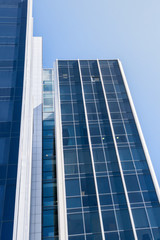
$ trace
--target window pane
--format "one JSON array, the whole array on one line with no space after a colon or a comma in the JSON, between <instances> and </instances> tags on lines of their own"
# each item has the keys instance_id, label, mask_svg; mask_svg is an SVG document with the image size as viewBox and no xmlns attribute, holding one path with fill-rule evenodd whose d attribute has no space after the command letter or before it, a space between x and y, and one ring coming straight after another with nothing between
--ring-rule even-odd
<instances>
[{"instance_id":1,"label":"window pane","mask_svg":"<svg viewBox=\"0 0 160 240\"><path fill-rule=\"evenodd\" d=\"M129 193L128 196L129 194L129 199L131 203L134 203L143 202L142 197L140 192L137 192L133 193Z\"/></svg>"},{"instance_id":2,"label":"window pane","mask_svg":"<svg viewBox=\"0 0 160 240\"><path fill-rule=\"evenodd\" d=\"M53 226L54 222L54 214L53 210L48 210L50 211L43 211L43 226Z\"/></svg>"},{"instance_id":3,"label":"window pane","mask_svg":"<svg viewBox=\"0 0 160 240\"><path fill-rule=\"evenodd\" d=\"M108 179L107 177L98 177L97 179L98 189L99 193L109 193L110 191Z\"/></svg>"},{"instance_id":4,"label":"window pane","mask_svg":"<svg viewBox=\"0 0 160 240\"><path fill-rule=\"evenodd\" d=\"M119 152L120 158L122 161L125 160L131 160L132 159L131 154L129 148L118 148Z\"/></svg>"},{"instance_id":5,"label":"window pane","mask_svg":"<svg viewBox=\"0 0 160 240\"><path fill-rule=\"evenodd\" d=\"M122 194L113 194L114 204L122 205L126 204L126 198L124 193L120 193Z\"/></svg>"},{"instance_id":6,"label":"window pane","mask_svg":"<svg viewBox=\"0 0 160 240\"><path fill-rule=\"evenodd\" d=\"M129 215L128 210L124 209L120 209L122 210L117 210L116 213L118 224L119 231L120 230L127 230L132 229Z\"/></svg>"},{"instance_id":7,"label":"window pane","mask_svg":"<svg viewBox=\"0 0 160 240\"><path fill-rule=\"evenodd\" d=\"M90 195L86 196L83 196L83 205L84 207L93 206L97 206L97 200L96 195L88 196Z\"/></svg>"},{"instance_id":8,"label":"window pane","mask_svg":"<svg viewBox=\"0 0 160 240\"><path fill-rule=\"evenodd\" d=\"M89 149L78 149L78 155L79 163L91 163L91 158Z\"/></svg>"},{"instance_id":9,"label":"window pane","mask_svg":"<svg viewBox=\"0 0 160 240\"><path fill-rule=\"evenodd\" d=\"M148 228L148 230L142 229L144 230L138 230L137 232L138 240L152 240L153 239L152 236L151 232Z\"/></svg>"},{"instance_id":10,"label":"window pane","mask_svg":"<svg viewBox=\"0 0 160 240\"><path fill-rule=\"evenodd\" d=\"M147 211L149 216L150 222L152 227L160 227L160 207L154 207L152 208L148 208Z\"/></svg>"},{"instance_id":11,"label":"window pane","mask_svg":"<svg viewBox=\"0 0 160 240\"><path fill-rule=\"evenodd\" d=\"M68 215L68 233L69 235L76 234L82 234L84 232L83 225L83 221L82 214L72 214Z\"/></svg>"},{"instance_id":12,"label":"window pane","mask_svg":"<svg viewBox=\"0 0 160 240\"><path fill-rule=\"evenodd\" d=\"M81 207L81 198L79 197L73 197L71 198L67 198L67 208L77 208Z\"/></svg>"},{"instance_id":13,"label":"window pane","mask_svg":"<svg viewBox=\"0 0 160 240\"><path fill-rule=\"evenodd\" d=\"M82 178L81 181L81 186L83 193L83 195L94 194L95 194L95 188L94 179L92 178Z\"/></svg>"},{"instance_id":14,"label":"window pane","mask_svg":"<svg viewBox=\"0 0 160 240\"><path fill-rule=\"evenodd\" d=\"M114 177L110 177L110 179L113 193L114 192L118 192L116 193L124 192L122 181L120 176L112 176Z\"/></svg>"},{"instance_id":15,"label":"window pane","mask_svg":"<svg viewBox=\"0 0 160 240\"><path fill-rule=\"evenodd\" d=\"M72 149L73 150L65 150L64 153L64 163L67 164L77 163L77 161L76 150Z\"/></svg>"},{"instance_id":16,"label":"window pane","mask_svg":"<svg viewBox=\"0 0 160 240\"><path fill-rule=\"evenodd\" d=\"M129 191L139 191L139 187L136 175L126 175L125 178L125 180L128 192Z\"/></svg>"},{"instance_id":17,"label":"window pane","mask_svg":"<svg viewBox=\"0 0 160 240\"><path fill-rule=\"evenodd\" d=\"M99 195L100 200L100 204L103 205L111 205L112 204L112 200L111 195Z\"/></svg>"},{"instance_id":18,"label":"window pane","mask_svg":"<svg viewBox=\"0 0 160 240\"><path fill-rule=\"evenodd\" d=\"M4 164L7 163L9 150L9 145L10 141L9 138L0 138L0 150L1 148L0 153L0 164Z\"/></svg>"},{"instance_id":19,"label":"window pane","mask_svg":"<svg viewBox=\"0 0 160 240\"><path fill-rule=\"evenodd\" d=\"M77 179L72 179L70 180L66 180L66 195L69 196L80 195L79 180Z\"/></svg>"},{"instance_id":20,"label":"window pane","mask_svg":"<svg viewBox=\"0 0 160 240\"><path fill-rule=\"evenodd\" d=\"M99 217L99 216L98 212L89 212L91 213L86 213L84 214L85 222L86 233L92 233L101 232Z\"/></svg>"},{"instance_id":21,"label":"window pane","mask_svg":"<svg viewBox=\"0 0 160 240\"><path fill-rule=\"evenodd\" d=\"M0 114L1 112L0 117L0 121L3 121L8 122L12 120L13 104L13 102L9 101L0 101Z\"/></svg>"},{"instance_id":22,"label":"window pane","mask_svg":"<svg viewBox=\"0 0 160 240\"><path fill-rule=\"evenodd\" d=\"M102 216L104 227L104 231L113 231L117 229L116 225L115 216L113 211L104 211L102 212Z\"/></svg>"},{"instance_id":23,"label":"window pane","mask_svg":"<svg viewBox=\"0 0 160 240\"><path fill-rule=\"evenodd\" d=\"M132 231L124 231L120 232L120 234L121 240L135 240L134 236ZM138 240L139 240L139 239L138 238ZM145 240L146 240L146 239L145 238Z\"/></svg>"},{"instance_id":24,"label":"window pane","mask_svg":"<svg viewBox=\"0 0 160 240\"><path fill-rule=\"evenodd\" d=\"M113 232L111 233L106 233L105 236L107 240L119 240L119 236L117 232Z\"/></svg>"},{"instance_id":25,"label":"window pane","mask_svg":"<svg viewBox=\"0 0 160 240\"><path fill-rule=\"evenodd\" d=\"M103 149L97 148L99 149L93 149L93 154L95 163L96 162L105 162L104 156Z\"/></svg>"},{"instance_id":26,"label":"window pane","mask_svg":"<svg viewBox=\"0 0 160 240\"><path fill-rule=\"evenodd\" d=\"M142 174L144 175L138 175L138 176L142 190L154 190L154 187L153 182L151 176L147 174Z\"/></svg>"},{"instance_id":27,"label":"window pane","mask_svg":"<svg viewBox=\"0 0 160 240\"><path fill-rule=\"evenodd\" d=\"M135 227L138 228L148 227L149 226L145 210L141 208L142 209L138 208L140 209L132 209L133 216L135 224Z\"/></svg>"}]
</instances>

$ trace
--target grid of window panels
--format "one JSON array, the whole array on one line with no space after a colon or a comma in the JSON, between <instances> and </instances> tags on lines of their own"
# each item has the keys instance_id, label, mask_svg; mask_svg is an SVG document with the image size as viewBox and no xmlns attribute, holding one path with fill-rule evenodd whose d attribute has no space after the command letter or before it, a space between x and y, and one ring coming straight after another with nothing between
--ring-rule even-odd
<instances>
[{"instance_id":1,"label":"grid of window panels","mask_svg":"<svg viewBox=\"0 0 160 240\"><path fill-rule=\"evenodd\" d=\"M160 221L158 216L160 216L160 207L153 183L144 152L139 136L138 132L132 112L126 91L121 74L119 66L117 61L99 61L105 92L108 102L110 112L119 154L120 158L127 189L128 194L138 239L160 239Z\"/></svg>"},{"instance_id":2,"label":"grid of window panels","mask_svg":"<svg viewBox=\"0 0 160 240\"><path fill-rule=\"evenodd\" d=\"M101 232L96 193L90 154L87 132L84 109L81 86L79 69L77 61L58 61L59 73L59 77L62 121L63 141L64 160L65 168L66 199L67 203L67 208L68 230L69 240L88 239L102 239Z\"/></svg>"},{"instance_id":3,"label":"grid of window panels","mask_svg":"<svg viewBox=\"0 0 160 240\"><path fill-rule=\"evenodd\" d=\"M26 28L27 10L27 0L22 1L18 0L9 1L9 0L0 1L0 240L8 240L12 239L15 202L16 183L17 175L20 129L23 86L24 67L25 49Z\"/></svg>"},{"instance_id":4,"label":"grid of window panels","mask_svg":"<svg viewBox=\"0 0 160 240\"><path fill-rule=\"evenodd\" d=\"M102 239L101 231L104 230L106 240L122 240L135 239L133 231L128 208L128 204L131 210L138 240L145 240L160 239L160 223L159 219L160 211L159 203L148 167L129 102L118 63L118 61L58 61L58 65L60 96L62 121L63 143L64 160L68 225L69 240L79 240ZM111 129L112 124L115 136L122 172L120 171L115 145ZM125 181L127 194L122 183L122 173ZM126 200L126 193L129 198L129 204ZM100 222L102 216L103 230ZM100 213L98 206L100 202Z\"/></svg>"},{"instance_id":5,"label":"grid of window panels","mask_svg":"<svg viewBox=\"0 0 160 240\"><path fill-rule=\"evenodd\" d=\"M114 146L106 105L102 87L100 77L97 61L80 61L80 68L82 79L84 92L85 102L87 113L91 143L91 147L93 152L94 164L96 173L96 177L98 185L98 193L100 200L101 209L102 217L104 225L104 230L106 239L110 238L115 239L125 239L124 236L125 235L130 239L134 239L133 235L132 228L126 201L117 158Z\"/></svg>"},{"instance_id":6,"label":"grid of window panels","mask_svg":"<svg viewBox=\"0 0 160 240\"><path fill-rule=\"evenodd\" d=\"M54 105L53 101L54 97L53 74L53 69L44 69L43 72L43 129L42 158L43 163L42 172L42 186L43 184L42 193L42 239L47 240L58 240L58 232L57 199L56 173L56 168L55 145L55 141L54 118Z\"/></svg>"}]
</instances>

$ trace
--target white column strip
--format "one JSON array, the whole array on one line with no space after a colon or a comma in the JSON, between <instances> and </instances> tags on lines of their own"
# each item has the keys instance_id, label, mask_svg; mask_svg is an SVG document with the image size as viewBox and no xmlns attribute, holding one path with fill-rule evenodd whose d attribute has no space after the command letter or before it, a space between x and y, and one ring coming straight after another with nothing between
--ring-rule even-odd
<instances>
[{"instance_id":1,"label":"white column strip","mask_svg":"<svg viewBox=\"0 0 160 240\"><path fill-rule=\"evenodd\" d=\"M101 82L104 95L107 111L108 112L108 116L110 124L112 134L115 148L117 157L120 170L121 177L124 189L124 191L126 198L128 209L130 217L132 227L134 236L135 238L135 240L138 240L136 231L134 222L132 213L130 205L129 200L128 194L125 181L122 168L119 154L117 145L115 135L113 126L110 112L107 98L104 85L101 71L100 66L98 58L97 60L100 76Z\"/></svg>"},{"instance_id":2,"label":"white column strip","mask_svg":"<svg viewBox=\"0 0 160 240\"><path fill-rule=\"evenodd\" d=\"M31 72L31 67L32 61L31 54L32 50L33 30L32 7L32 0L28 0L27 11L26 35L25 50L24 78L23 81L23 97L22 101L21 122L20 134L19 147L18 163L17 174L16 191L15 202L14 220L13 233L13 240L29 240L30 220L30 213L31 191L31 187L32 153L32 143L33 121L33 104L31 96L32 91Z\"/></svg>"},{"instance_id":3,"label":"white column strip","mask_svg":"<svg viewBox=\"0 0 160 240\"><path fill-rule=\"evenodd\" d=\"M60 100L59 80L58 67L58 60L56 60L54 77L55 89L55 129L56 149L56 159L57 179L57 188L58 208L58 224L59 240L67 240L68 238L67 218L66 205L66 198L65 183L64 164L63 148L62 131L61 113Z\"/></svg>"},{"instance_id":4,"label":"white column strip","mask_svg":"<svg viewBox=\"0 0 160 240\"><path fill-rule=\"evenodd\" d=\"M82 90L82 94L84 106L85 115L87 130L89 145L91 156L92 165L94 178L96 193L98 207L100 223L102 236L102 239L105 240L105 237L103 223L101 209L100 204L98 188L96 176L96 173L94 163L93 151L92 150L91 140L89 128L88 118L87 114L87 110L85 100L83 84L81 70L80 65L80 61L78 60L79 71L80 73L81 86Z\"/></svg>"}]
</instances>

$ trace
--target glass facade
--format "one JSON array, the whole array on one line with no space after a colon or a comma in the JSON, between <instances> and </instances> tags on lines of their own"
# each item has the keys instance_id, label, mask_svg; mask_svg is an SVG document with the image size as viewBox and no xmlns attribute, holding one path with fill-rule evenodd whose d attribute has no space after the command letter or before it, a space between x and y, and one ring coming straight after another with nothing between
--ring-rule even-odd
<instances>
[{"instance_id":1,"label":"glass facade","mask_svg":"<svg viewBox=\"0 0 160 240\"><path fill-rule=\"evenodd\" d=\"M43 163L42 164L42 186L43 184L42 191L42 239L58 240L58 236L57 203L57 197L56 174L56 168L55 145L55 139L54 108L54 103L53 105L54 96L53 75L53 69L44 69L43 72L43 119L42 152L42 159Z\"/></svg>"},{"instance_id":2,"label":"glass facade","mask_svg":"<svg viewBox=\"0 0 160 240\"><path fill-rule=\"evenodd\" d=\"M27 0L0 0L0 240L11 240L12 238L14 214L15 198L18 159L19 143L20 132L21 114L23 87L24 66L25 50L26 29L27 11Z\"/></svg>"},{"instance_id":3,"label":"glass facade","mask_svg":"<svg viewBox=\"0 0 160 240\"><path fill-rule=\"evenodd\" d=\"M57 77L59 92L59 99L54 101L60 101L62 137L63 149L66 201L66 209L69 240L98 240L102 239L111 240L126 240L130 239L147 240L160 240L160 205L141 141L122 75L118 60L83 60L67 61L57 60Z\"/></svg>"}]
</instances>

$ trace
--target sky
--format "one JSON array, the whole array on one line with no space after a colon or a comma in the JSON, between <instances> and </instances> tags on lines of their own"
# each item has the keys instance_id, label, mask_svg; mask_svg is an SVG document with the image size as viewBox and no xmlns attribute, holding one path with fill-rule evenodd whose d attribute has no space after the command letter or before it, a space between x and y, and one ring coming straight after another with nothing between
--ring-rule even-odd
<instances>
[{"instance_id":1,"label":"sky","mask_svg":"<svg viewBox=\"0 0 160 240\"><path fill-rule=\"evenodd\" d=\"M53 66L53 62L57 59L120 59L122 63L141 126L158 180L160 184L160 100L160 29L159 25L160 21L160 0L136 0L132 1L128 0L33 0L34 36L43 36L43 66L47 68Z\"/></svg>"}]
</instances>

